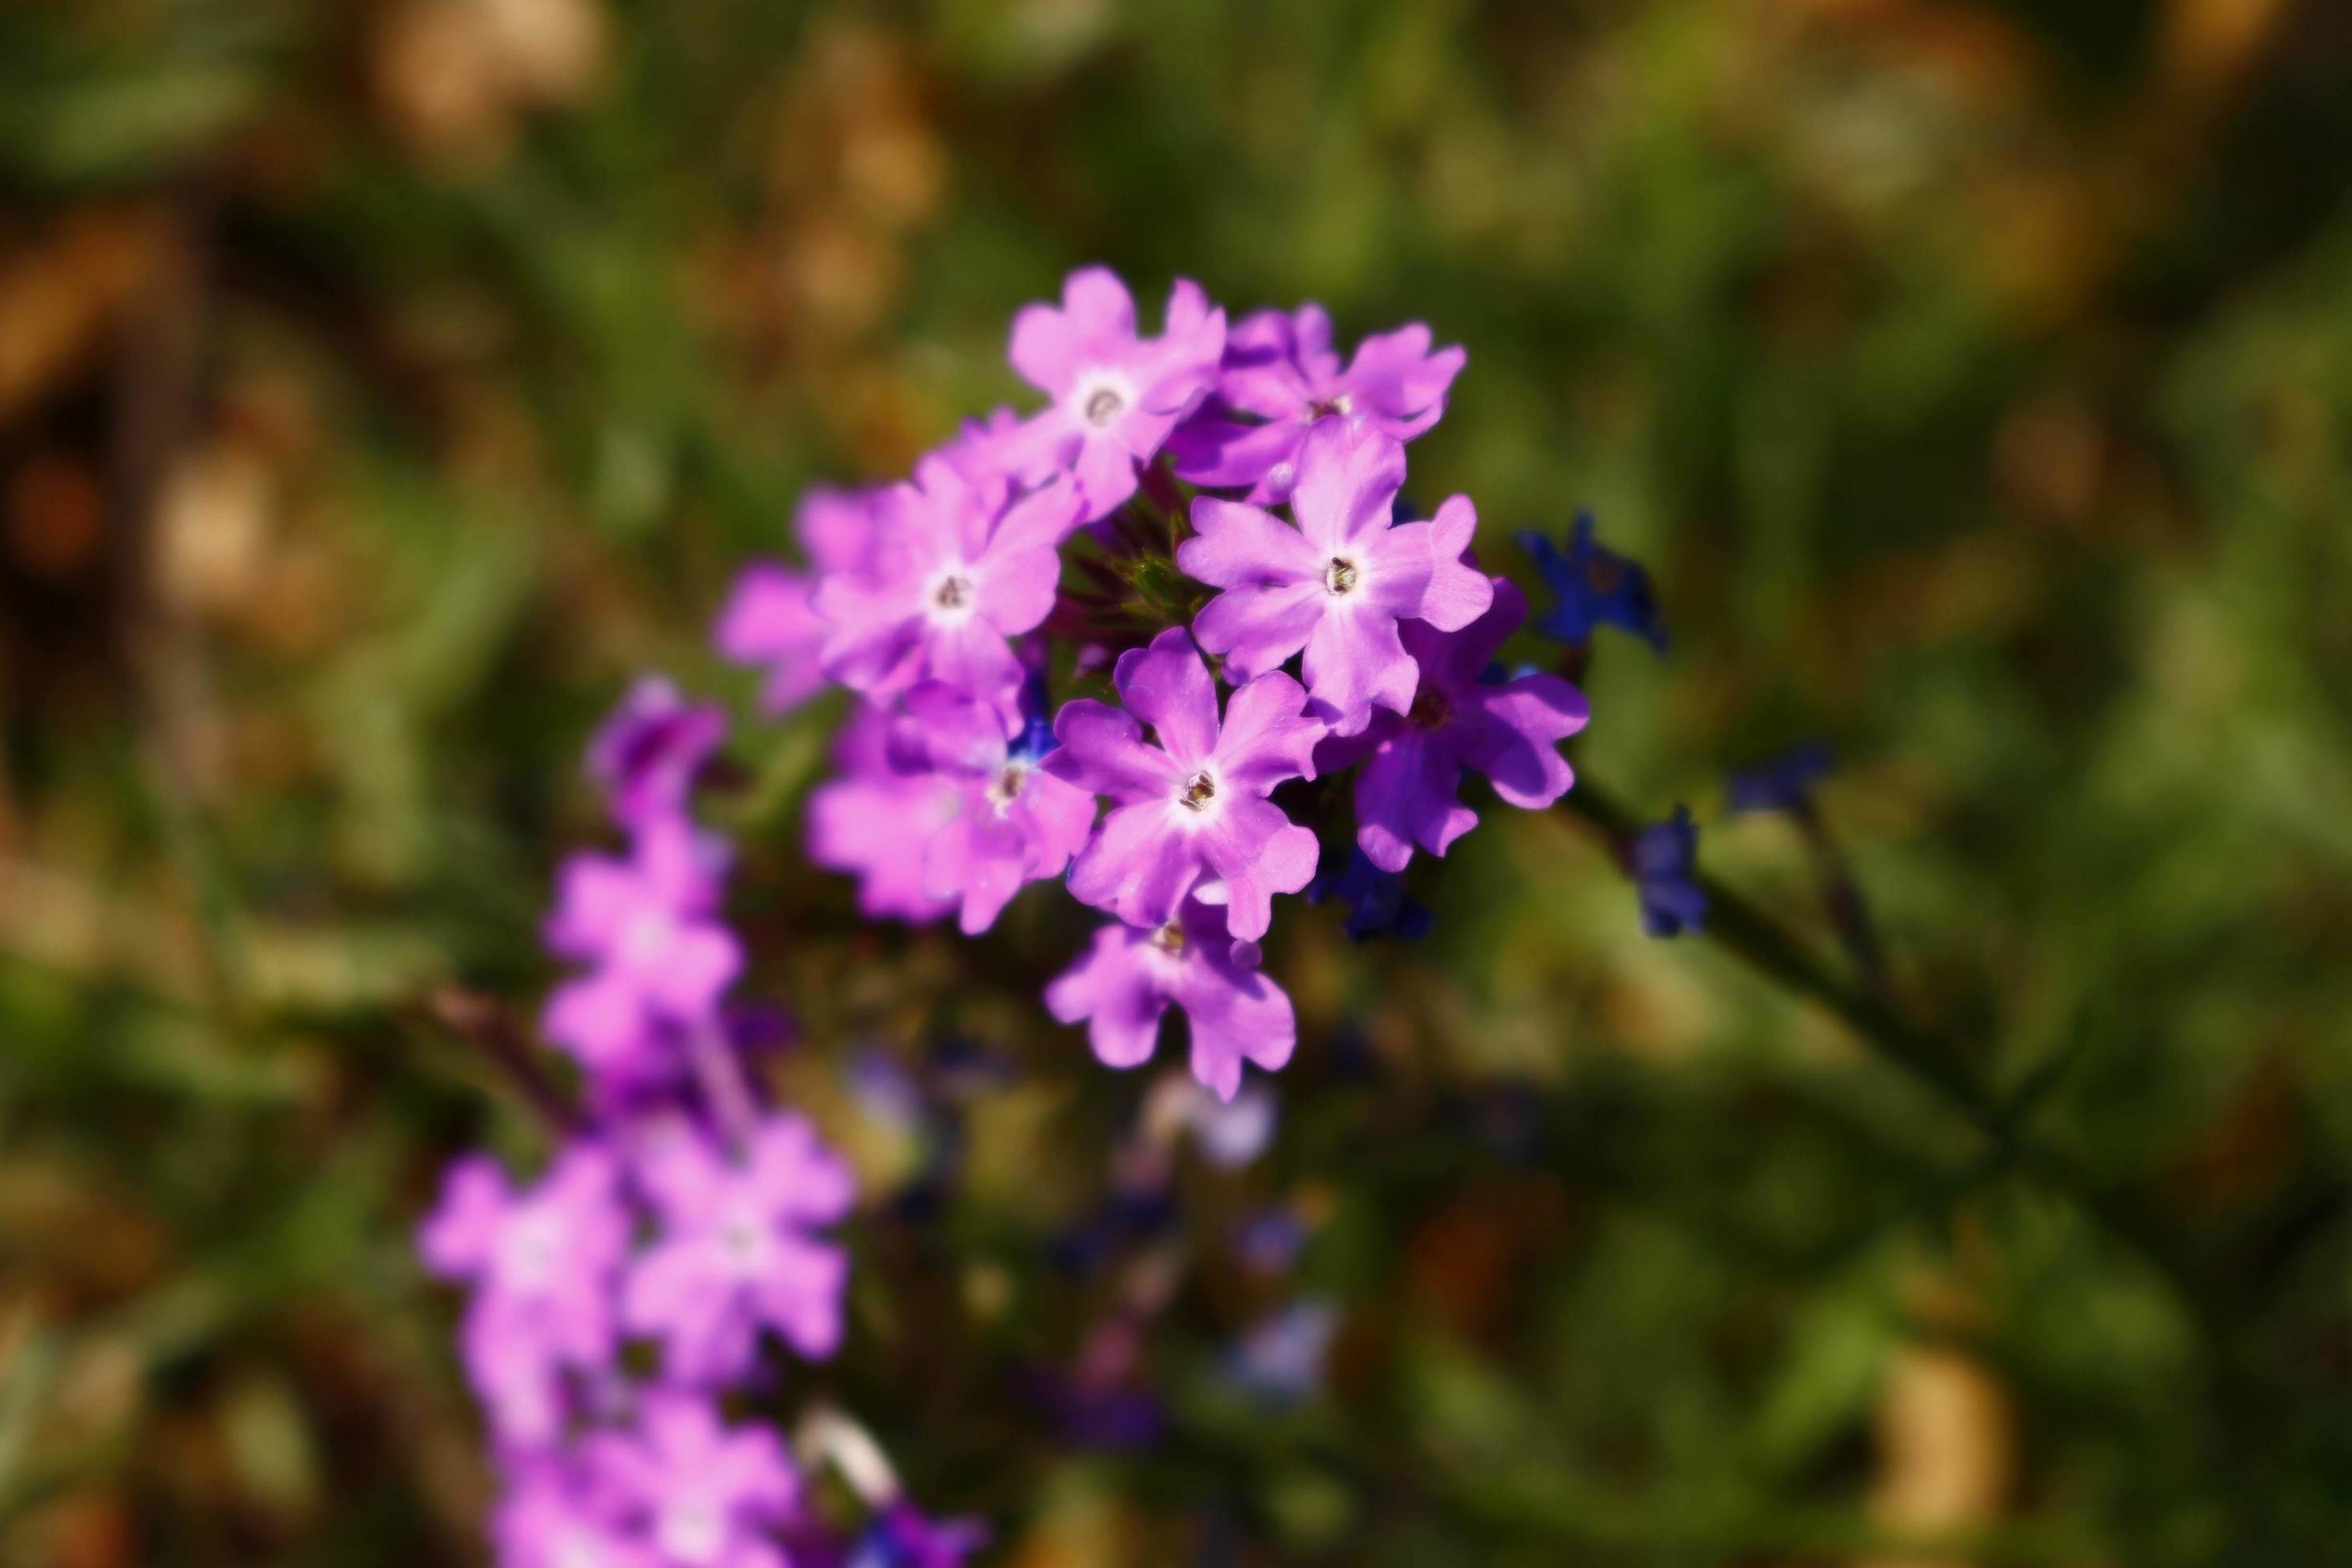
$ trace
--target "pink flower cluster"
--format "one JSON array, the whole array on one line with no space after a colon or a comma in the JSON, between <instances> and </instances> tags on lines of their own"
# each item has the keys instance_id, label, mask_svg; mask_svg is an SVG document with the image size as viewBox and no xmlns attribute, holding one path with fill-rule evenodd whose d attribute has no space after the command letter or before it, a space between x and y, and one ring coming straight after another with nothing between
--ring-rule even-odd
<instances>
[{"instance_id":1,"label":"pink flower cluster","mask_svg":"<svg viewBox=\"0 0 2352 1568\"><path fill-rule=\"evenodd\" d=\"M813 859L856 877L866 914L986 930L1027 882L1064 878L1072 895L1116 919L1045 997L1057 1019L1087 1024L1097 1056L1116 1068L1146 1060L1171 1006L1189 1017L1194 1073L1230 1099L1247 1062L1279 1069L1296 1044L1291 1002L1257 967L1276 896L1305 892L1326 856L1316 833L1275 797L1286 786L1353 770L1354 845L1377 877L1401 873L1417 850L1440 857L1477 818L1459 797L1465 772L1481 773L1513 806L1548 806L1572 781L1557 744L1586 722L1582 695L1553 674L1496 675L1490 663L1528 611L1517 591L1475 564L1475 509L1456 495L1422 521L1400 514L1408 443L1436 425L1465 357L1417 323L1366 340L1343 362L1320 307L1228 320L1193 283L1176 283L1158 336L1142 336L1129 290L1105 268L1071 274L1059 302L1019 310L1009 339L1011 366L1049 401L1034 413L999 409L916 463L908 480L862 493L813 493L798 519L807 573L765 563L745 574L718 627L721 650L766 670L765 705L778 712L834 684L860 699L807 816ZM1054 687L1093 681L1108 667L1110 689L1054 704ZM683 961L664 973L680 989L705 984L708 966ZM639 1012L657 1019L672 999L640 987ZM690 941L691 901L659 942Z\"/></svg>"},{"instance_id":2,"label":"pink flower cluster","mask_svg":"<svg viewBox=\"0 0 2352 1568\"><path fill-rule=\"evenodd\" d=\"M581 967L549 995L541 1029L579 1064L588 1110L562 1129L559 1148L536 1180L518 1184L488 1155L460 1158L417 1239L426 1268L470 1292L460 1330L460 1357L485 1410L506 1492L491 1525L499 1563L517 1568L769 1568L840 1561L865 1541L917 1541L929 1555L893 1559L953 1568L977 1542L967 1528L924 1521L886 1483L862 1531L846 1535L805 1505L801 1468L773 1429L728 1418L731 1395L770 1386L780 1352L821 1361L840 1346L848 1255L828 1234L854 1207L852 1173L801 1114L760 1104L727 1000L745 957L721 910L728 847L688 812L698 774L723 735L723 715L650 679L640 683L591 747L590 764L629 840L622 855L577 854L563 866L545 938L553 952Z\"/></svg>"}]
</instances>

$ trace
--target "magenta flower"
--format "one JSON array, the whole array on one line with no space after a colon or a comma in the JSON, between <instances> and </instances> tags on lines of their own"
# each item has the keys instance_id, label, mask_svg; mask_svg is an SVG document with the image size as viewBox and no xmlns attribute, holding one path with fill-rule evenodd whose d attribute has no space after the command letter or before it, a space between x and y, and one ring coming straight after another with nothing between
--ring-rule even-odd
<instances>
[{"instance_id":1,"label":"magenta flower","mask_svg":"<svg viewBox=\"0 0 2352 1568\"><path fill-rule=\"evenodd\" d=\"M688 703L667 677L641 676L592 740L587 753L588 772L606 792L616 822L635 827L659 816L683 813L697 776L725 734L726 718L717 705Z\"/></svg>"},{"instance_id":2,"label":"magenta flower","mask_svg":"<svg viewBox=\"0 0 2352 1568\"><path fill-rule=\"evenodd\" d=\"M1362 341L1345 370L1331 345L1332 325L1323 308L1311 303L1292 313L1266 310L1244 319L1229 332L1214 398L1174 432L1170 442L1178 478L1210 488L1250 487L1252 500L1269 503L1284 500L1296 481L1299 451L1311 426L1326 417L1360 418L1400 442L1410 441L1434 425L1444 412L1449 387L1467 359L1460 346L1433 352L1431 330L1419 321ZM1236 411L1263 422L1252 424L1231 416Z\"/></svg>"},{"instance_id":3,"label":"magenta flower","mask_svg":"<svg viewBox=\"0 0 2352 1568\"><path fill-rule=\"evenodd\" d=\"M730 660L767 668L760 703L769 714L782 714L802 704L825 683L820 655L833 626L814 610L813 575L771 562L754 562L741 573L714 629L714 645ZM818 487L805 493L795 519L795 531L807 558L817 573L859 573L869 567L877 548L874 495Z\"/></svg>"},{"instance_id":4,"label":"magenta flower","mask_svg":"<svg viewBox=\"0 0 2352 1568\"><path fill-rule=\"evenodd\" d=\"M500 1568L664 1568L664 1560L643 1539L622 1525L611 1498L573 1467L551 1459L537 1458L524 1463L497 1508L489 1528Z\"/></svg>"},{"instance_id":5,"label":"magenta flower","mask_svg":"<svg viewBox=\"0 0 2352 1568\"><path fill-rule=\"evenodd\" d=\"M1535 672L1495 683L1482 679L1496 652L1526 618L1527 603L1516 586L1500 577L1494 579L1494 604L1485 616L1458 632L1441 633L1421 623L1407 623L1401 636L1420 668L1416 697L1406 717L1384 720L1379 746L1358 774L1355 788L1359 845L1373 865L1387 872L1402 871L1417 846L1438 857L1478 818L1456 798L1464 769L1484 773L1505 803L1525 809L1547 808L1570 789L1574 774L1557 749L1559 742L1582 729L1590 714L1585 699L1574 686L1557 675Z\"/></svg>"},{"instance_id":6,"label":"magenta flower","mask_svg":"<svg viewBox=\"0 0 2352 1568\"><path fill-rule=\"evenodd\" d=\"M815 1227L841 1220L855 1196L851 1174L803 1116L782 1112L761 1121L740 1158L732 1158L704 1136L682 1130L656 1142L642 1163L641 1182L662 1223L660 1236L633 1262L623 1296L624 1317L631 1331L657 1335L664 1344L664 1373L673 1380L709 1385L739 1377L753 1366L761 1329L772 1329L799 1353L814 1360L830 1355L838 1346L848 1259L841 1248L817 1237Z\"/></svg>"},{"instance_id":7,"label":"magenta flower","mask_svg":"<svg viewBox=\"0 0 2352 1568\"><path fill-rule=\"evenodd\" d=\"M592 963L593 972L561 984L550 994L542 1016L542 1030L595 1075L624 1079L646 1076L658 1068L665 1043L676 1030L705 1026L742 963L738 940L716 917L724 847L677 816L668 816L641 825L627 859L592 854L572 856L561 873L557 905L545 928L545 941L558 955Z\"/></svg>"},{"instance_id":8,"label":"magenta flower","mask_svg":"<svg viewBox=\"0 0 2352 1568\"><path fill-rule=\"evenodd\" d=\"M1118 276L1095 266L1072 272L1066 280L1061 308L1034 303L1015 314L1009 343L1009 359L1019 374L1055 401L1022 426L1015 454L1033 479L1057 469L1072 473L1088 522L1106 516L1134 494L1138 467L1155 457L1174 426L1213 389L1225 337L1224 312L1211 306L1198 285L1180 279L1171 291L1161 338L1139 340L1133 299Z\"/></svg>"},{"instance_id":9,"label":"magenta flower","mask_svg":"<svg viewBox=\"0 0 2352 1568\"><path fill-rule=\"evenodd\" d=\"M931 457L918 465L912 482L889 488L875 504L881 539L869 570L829 572L818 582L814 607L835 626L822 651L825 674L873 697L894 696L923 679L940 679L983 699L1009 700L1023 673L1006 638L1037 626L1053 606L1059 577L1058 543L1077 522L1076 498L1068 483L1057 481L1020 496L1004 479L970 479L947 461Z\"/></svg>"},{"instance_id":10,"label":"magenta flower","mask_svg":"<svg viewBox=\"0 0 2352 1568\"><path fill-rule=\"evenodd\" d=\"M1449 498L1431 522L1392 523L1392 508L1406 470L1401 443L1367 424L1335 419L1318 423L1307 437L1290 504L1298 526L1289 527L1257 507L1204 497L1195 500L1191 518L1199 534L1178 548L1178 564L1192 577L1225 590L1201 610L1193 627L1203 649L1224 656L1228 678L1243 681L1275 668L1303 649L1307 689L1331 711L1337 731L1353 734L1369 722L1373 703L1403 713L1414 699L1417 668L1399 639L1398 622L1420 618L1447 632L1469 625L1491 602L1490 580L1462 561L1475 528L1475 512L1466 497Z\"/></svg>"},{"instance_id":11,"label":"magenta flower","mask_svg":"<svg viewBox=\"0 0 2352 1568\"><path fill-rule=\"evenodd\" d=\"M1074 896L1141 928L1165 925L1189 892L1228 904L1234 936L1254 941L1270 925L1272 893L1299 891L1313 876L1318 851L1314 833L1293 823L1265 796L1286 778L1313 776L1312 750L1324 727L1302 714L1306 694L1286 674L1261 674L1232 693L1221 725L1215 685L1182 628L1170 628L1145 648L1123 653L1115 667L1114 680L1129 713L1083 699L1065 705L1055 723L1061 747L1045 759L1043 770L1117 803L1072 867L1068 884ZM1143 743L1138 718L1151 725L1158 745Z\"/></svg>"},{"instance_id":12,"label":"magenta flower","mask_svg":"<svg viewBox=\"0 0 2352 1568\"><path fill-rule=\"evenodd\" d=\"M1135 1068L1152 1056L1161 1018L1171 1005L1185 1012L1191 1030L1191 1068L1198 1080L1225 1101L1239 1090L1245 1059L1270 1072L1286 1066L1297 1040L1292 1004L1283 991L1256 970L1255 946L1234 942L1223 911L1190 899L1171 920L1150 931L1112 924L1098 931L1088 952L1045 990L1047 1009L1062 1023L1088 1022L1090 1045L1100 1061L1115 1068Z\"/></svg>"},{"instance_id":13,"label":"magenta flower","mask_svg":"<svg viewBox=\"0 0 2352 1568\"><path fill-rule=\"evenodd\" d=\"M971 935L989 929L1012 897L1029 880L1060 876L1092 832L1097 804L1093 795L1036 766L1055 742L1041 723L1013 728L997 709L942 685L929 682L908 693L902 727L911 750L940 777L951 782L960 798L956 816L932 835L923 849L925 893L961 903L961 929Z\"/></svg>"},{"instance_id":14,"label":"magenta flower","mask_svg":"<svg viewBox=\"0 0 2352 1568\"><path fill-rule=\"evenodd\" d=\"M669 1390L646 1395L632 1430L600 1433L588 1446L589 1461L625 1521L645 1532L668 1568L789 1568L788 1560L767 1533L791 1521L800 1485L775 1432L758 1426L727 1427L708 1399Z\"/></svg>"},{"instance_id":15,"label":"magenta flower","mask_svg":"<svg viewBox=\"0 0 2352 1568\"><path fill-rule=\"evenodd\" d=\"M618 1345L614 1304L619 1268L628 1247L633 1222L620 1197L618 1163L600 1144L573 1143L562 1152L534 1186L518 1193L494 1161L478 1155L462 1159L449 1169L437 1206L420 1229L417 1247L427 1268L442 1279L470 1282L474 1291L460 1337L468 1373L500 1434L518 1443L542 1444L558 1436L566 1415L562 1376L566 1369L590 1373L610 1365Z\"/></svg>"},{"instance_id":16,"label":"magenta flower","mask_svg":"<svg viewBox=\"0 0 2352 1568\"><path fill-rule=\"evenodd\" d=\"M818 866L858 877L857 908L869 918L894 918L919 924L935 920L955 907L953 900L929 893L925 857L930 838L961 811L962 798L954 782L931 772L903 773L894 767L888 752L892 722L887 714L869 708L852 716L836 741L835 756L842 775L813 790L805 810L808 858Z\"/></svg>"}]
</instances>

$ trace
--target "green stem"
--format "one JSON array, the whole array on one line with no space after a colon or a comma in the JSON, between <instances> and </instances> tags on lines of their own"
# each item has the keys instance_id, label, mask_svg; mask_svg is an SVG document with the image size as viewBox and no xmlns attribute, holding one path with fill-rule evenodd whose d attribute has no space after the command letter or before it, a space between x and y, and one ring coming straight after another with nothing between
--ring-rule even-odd
<instances>
[{"instance_id":1,"label":"green stem","mask_svg":"<svg viewBox=\"0 0 2352 1568\"><path fill-rule=\"evenodd\" d=\"M2065 1199L2168 1280L2209 1339L2214 1331L2217 1304L2171 1234L2137 1207L2095 1184L2067 1157L2028 1139L2001 1099L1981 1084L1952 1044L1913 1025L1884 1000L1834 973L1807 946L1741 894L1703 871L1693 878L1708 902L1702 933L1787 990L1822 1007L1884 1059L1927 1087L1982 1136L2007 1164ZM1642 825L1630 810L1605 789L1582 775L1562 801L1563 810L1596 829L1619 851Z\"/></svg>"}]
</instances>

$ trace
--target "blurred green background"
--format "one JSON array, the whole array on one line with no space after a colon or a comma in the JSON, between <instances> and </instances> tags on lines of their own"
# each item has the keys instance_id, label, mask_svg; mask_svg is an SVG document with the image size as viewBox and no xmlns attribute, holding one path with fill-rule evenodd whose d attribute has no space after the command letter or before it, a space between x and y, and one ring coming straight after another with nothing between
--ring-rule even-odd
<instances>
[{"instance_id":1,"label":"blurred green background","mask_svg":"<svg viewBox=\"0 0 2352 1568\"><path fill-rule=\"evenodd\" d=\"M1093 1202L1145 1084L1101 1071L1034 1000L1091 921L1035 890L984 941L860 927L842 883L801 861L796 813L837 710L736 734L757 984L803 1020L785 1079L866 1169L851 1351L806 1379L866 1416L929 1502L992 1519L1003 1563L2315 1564L2352 1557L2352 11L2332 0L1034 1L807 5L764 0L16 0L0 28L0 1562L50 1565L468 1562L488 1484L448 1343L457 1304L410 1261L408 1231L457 1148L543 1149L527 1113L431 1010L453 984L530 1008L549 973L533 936L555 857L603 831L576 757L593 720L645 666L744 700L704 639L733 566L781 543L802 485L890 477L966 414L1016 395L1001 350L1011 310L1099 258L1155 304L1180 272L1234 310L1322 299L1348 338L1419 318L1471 356L1444 425L1413 449L1415 493L1475 497L1489 562L1528 579L1507 535L1596 506L1606 539L1654 568L1675 648L1601 647L1578 767L1649 816L1693 804L1706 861L1833 963L1802 839L1782 820L1719 816L1724 769L1818 736L1842 759L1822 805L1882 923L1900 998L2090 1191L2154 1230L2156 1263L1848 1033L1703 941L1648 942L1611 858L1571 822L1502 811L1416 888L1439 915L1425 945L1350 948L1331 909L1285 910L1269 954L1303 1016L1275 1152L1241 1175L1183 1167L1185 1273L1145 1352L1166 1435L1128 1453L1075 1444L1034 1393L1119 1289L1116 1272L1053 1266L1051 1239ZM958 1100L970 1168L937 1215L884 1203L915 1154L847 1086L856 1050L915 1066L953 1037L1020 1068ZM1223 1347L1282 1302L1311 1294L1341 1311L1326 1389L1290 1409L1257 1410L1215 1374ZM1313 1221L1295 1278L1236 1265L1219 1227L1275 1200Z\"/></svg>"}]
</instances>

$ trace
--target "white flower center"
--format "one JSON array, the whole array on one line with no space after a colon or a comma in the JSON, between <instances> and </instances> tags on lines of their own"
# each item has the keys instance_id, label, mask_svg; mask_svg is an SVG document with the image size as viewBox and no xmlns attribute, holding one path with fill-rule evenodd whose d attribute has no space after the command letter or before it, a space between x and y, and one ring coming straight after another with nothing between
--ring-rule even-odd
<instances>
[{"instance_id":1,"label":"white flower center","mask_svg":"<svg viewBox=\"0 0 2352 1568\"><path fill-rule=\"evenodd\" d=\"M1074 387L1069 405L1080 421L1093 430L1108 430L1136 401L1135 389L1125 378L1111 371L1093 371L1082 374Z\"/></svg>"},{"instance_id":2,"label":"white flower center","mask_svg":"<svg viewBox=\"0 0 2352 1568\"><path fill-rule=\"evenodd\" d=\"M721 1510L707 1499L696 1498L672 1505L664 1514L659 1533L662 1552L677 1562L697 1564L716 1563L727 1543L728 1522Z\"/></svg>"},{"instance_id":3,"label":"white flower center","mask_svg":"<svg viewBox=\"0 0 2352 1568\"><path fill-rule=\"evenodd\" d=\"M1186 781L1176 797L1179 804L1194 812L1203 811L1218 794L1218 787L1215 779L1206 769L1193 773Z\"/></svg>"},{"instance_id":4,"label":"white flower center","mask_svg":"<svg viewBox=\"0 0 2352 1568\"><path fill-rule=\"evenodd\" d=\"M959 574L951 572L941 578L933 587L930 597L933 607L944 611L959 611L967 607L973 595L973 585L970 580Z\"/></svg>"},{"instance_id":5,"label":"white flower center","mask_svg":"<svg viewBox=\"0 0 2352 1568\"><path fill-rule=\"evenodd\" d=\"M1361 577L1361 570L1356 563L1345 557L1334 556L1328 562L1322 578L1328 592L1334 596L1344 596L1358 589Z\"/></svg>"},{"instance_id":6,"label":"white flower center","mask_svg":"<svg viewBox=\"0 0 2352 1568\"><path fill-rule=\"evenodd\" d=\"M674 939L675 924L668 912L657 908L647 908L635 913L622 931L617 955L623 965L635 968L646 968L661 963Z\"/></svg>"},{"instance_id":7,"label":"white flower center","mask_svg":"<svg viewBox=\"0 0 2352 1568\"><path fill-rule=\"evenodd\" d=\"M1007 761L988 784L984 792L985 798L1000 816L1005 814L1025 786L1028 764L1018 761Z\"/></svg>"},{"instance_id":8,"label":"white flower center","mask_svg":"<svg viewBox=\"0 0 2352 1568\"><path fill-rule=\"evenodd\" d=\"M504 1283L520 1292L534 1292L553 1283L557 1266L562 1258L566 1227L561 1215L550 1213L529 1212L510 1224L501 1240L499 1263Z\"/></svg>"},{"instance_id":9,"label":"white flower center","mask_svg":"<svg viewBox=\"0 0 2352 1568\"><path fill-rule=\"evenodd\" d=\"M1181 955L1184 950L1186 938L1180 925L1172 921L1152 933L1149 940L1156 947L1172 956Z\"/></svg>"}]
</instances>

